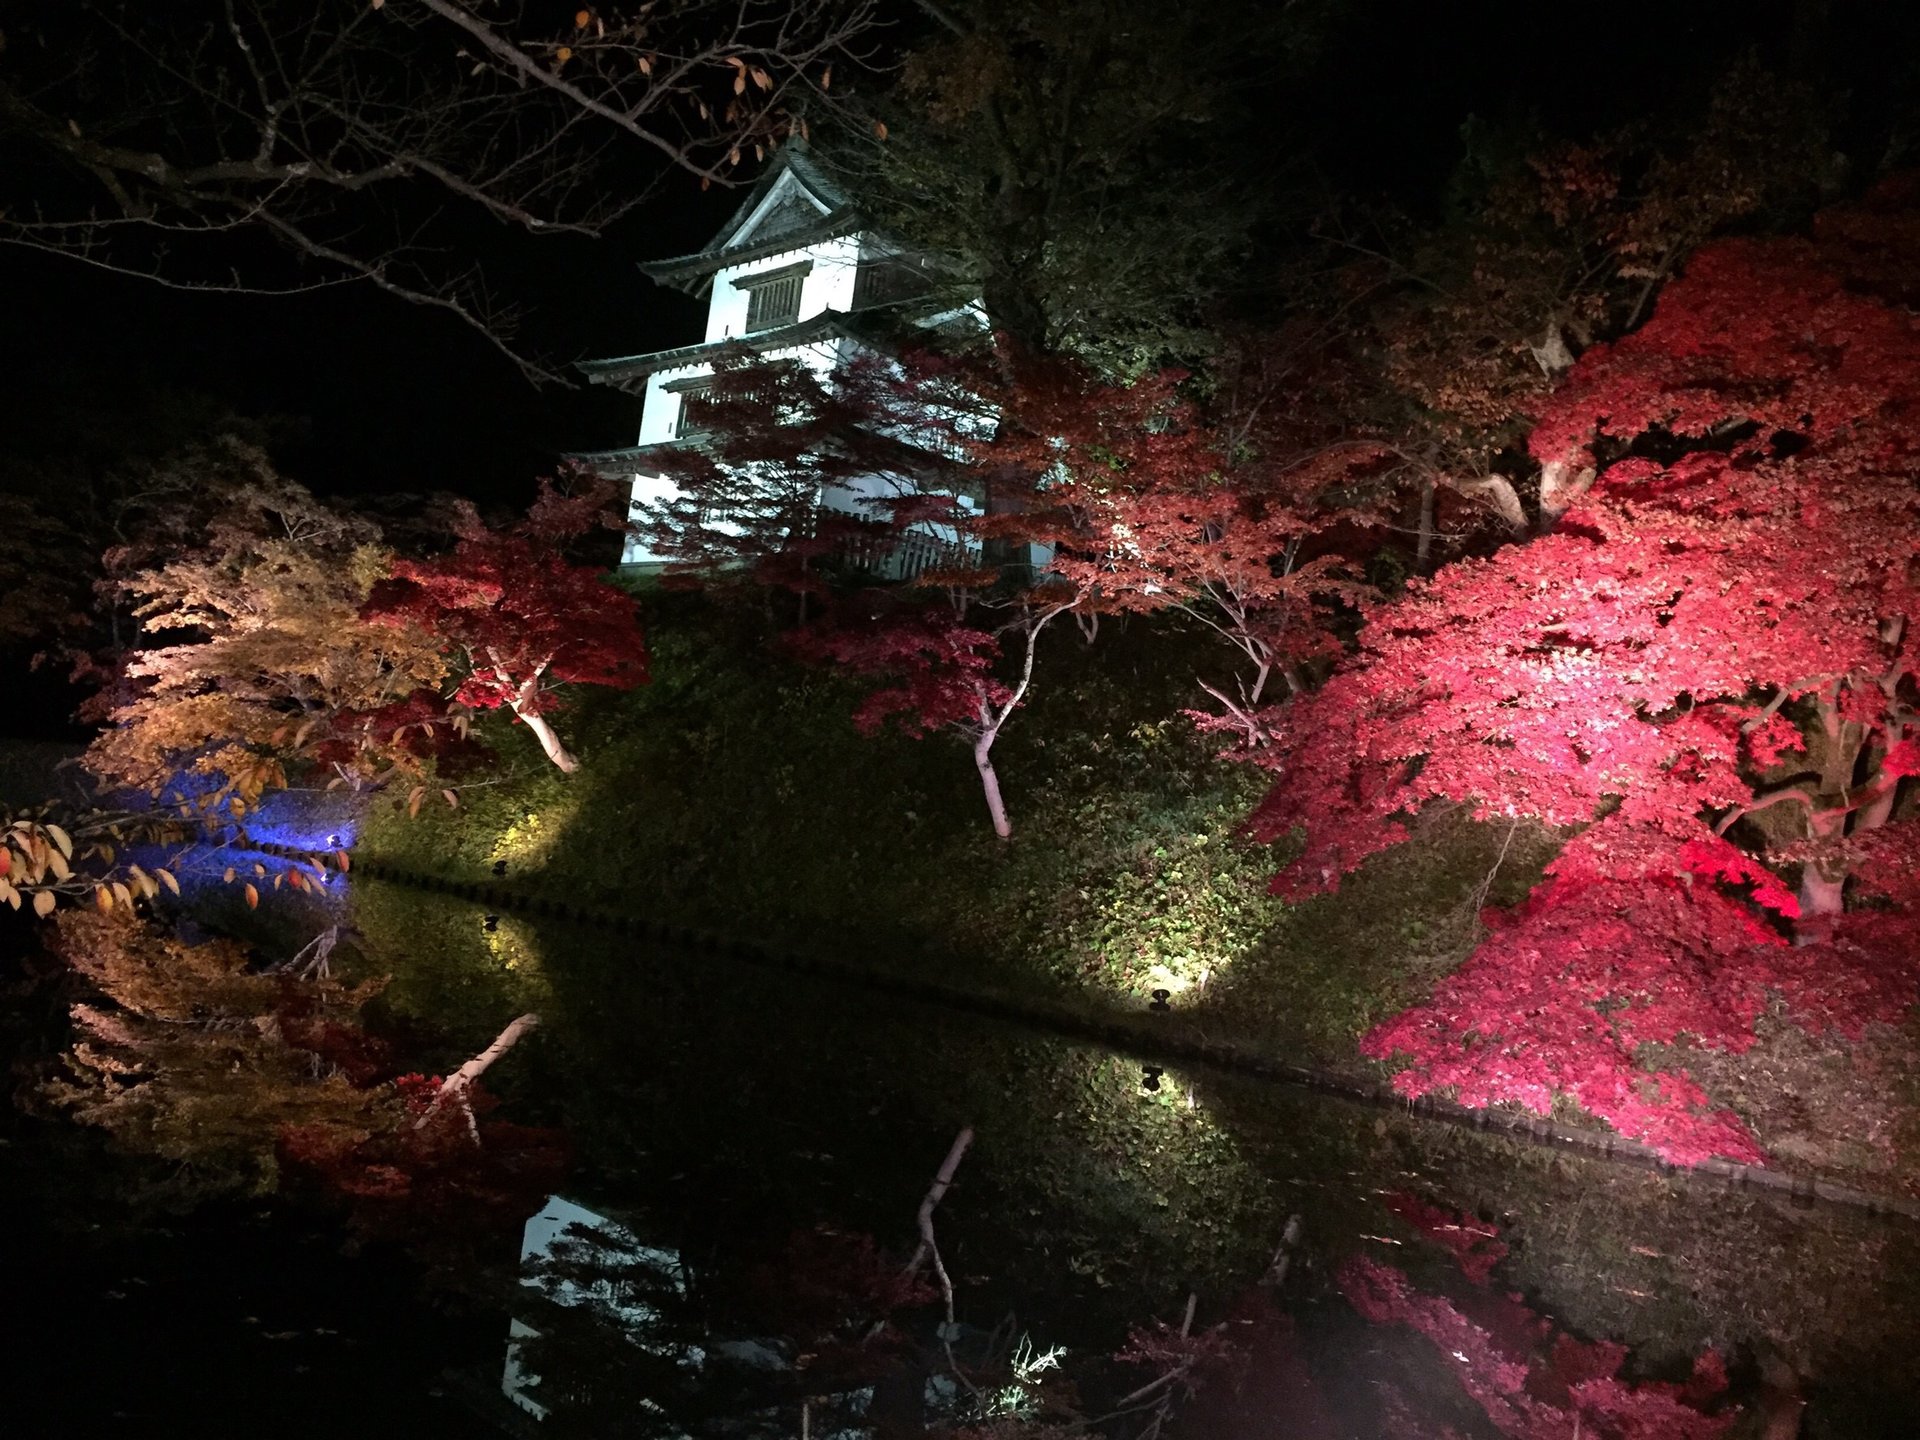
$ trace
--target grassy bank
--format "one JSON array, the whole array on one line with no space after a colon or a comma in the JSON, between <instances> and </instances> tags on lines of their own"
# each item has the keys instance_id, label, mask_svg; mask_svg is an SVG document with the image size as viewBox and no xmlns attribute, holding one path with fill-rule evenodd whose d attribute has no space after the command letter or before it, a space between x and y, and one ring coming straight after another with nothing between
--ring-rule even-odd
<instances>
[{"instance_id":1,"label":"grassy bank","mask_svg":"<svg viewBox=\"0 0 1920 1440\"><path fill-rule=\"evenodd\" d=\"M793 664L765 645L753 623L682 599L655 621L656 682L632 694L584 696L560 721L584 761L573 778L540 764L525 733L496 725L492 737L515 761L510 779L467 789L457 812L436 805L412 820L392 802L379 803L361 830L362 851L427 872L482 878L503 860L514 883L775 943L828 947L883 965L936 968L944 977L1140 1005L1157 989L1290 1053L1354 1066L1353 1037L1418 994L1460 955L1479 898L1516 899L1537 878L1544 842L1454 820L1365 874L1342 898L1292 909L1266 894L1283 854L1237 833L1267 777L1217 759L1179 711L1196 697L1195 674L1220 664L1208 638L1170 624L1109 625L1092 647L1067 628L1048 636L1030 705L1018 714L995 751L1016 825L1011 843L995 841L965 746L947 737L858 736L848 719L862 692L835 673Z\"/></svg>"}]
</instances>

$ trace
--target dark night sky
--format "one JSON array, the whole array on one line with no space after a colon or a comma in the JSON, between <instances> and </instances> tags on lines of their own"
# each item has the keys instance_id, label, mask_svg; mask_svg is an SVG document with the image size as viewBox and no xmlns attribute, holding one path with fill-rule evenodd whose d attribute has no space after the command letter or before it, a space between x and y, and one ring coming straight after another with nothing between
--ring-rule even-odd
<instances>
[{"instance_id":1,"label":"dark night sky","mask_svg":"<svg viewBox=\"0 0 1920 1440\"><path fill-rule=\"evenodd\" d=\"M448 488L488 496L516 493L563 451L630 439L632 401L601 391L536 390L483 339L451 316L406 304L359 284L288 296L183 293L28 251L0 251L0 294L7 296L7 318L0 344L0 434L34 444L53 413L133 401L156 388L206 393L244 414L298 417L309 438L281 460L289 472L320 489L363 492ZM502 273L518 294L530 295L525 333L548 354L570 360L677 344L698 333L701 308L687 297L655 287L635 270L635 258L698 246L715 229L735 199L700 193L691 182L673 181L665 200L625 233L597 241L566 235L510 246Z\"/></svg>"},{"instance_id":2,"label":"dark night sky","mask_svg":"<svg viewBox=\"0 0 1920 1440\"><path fill-rule=\"evenodd\" d=\"M209 394L245 413L303 416L309 439L281 460L288 472L324 491L450 490L512 499L564 449L621 443L631 435L634 402L602 392L535 391L481 340L452 320L355 286L288 298L183 294L18 250L0 251L0 287L7 313L0 339L0 447L33 446L52 420L170 388ZM1460 122L1470 113L1497 120L1535 115L1557 130L1616 123L1693 90L1756 42L1772 62L1823 64L1837 56L1865 117L1910 55L1902 6L1837 2L1825 47L1794 44L1792 18L1821 0L1544 5L1505 2L1445 7L1394 1L1346 6L1348 18L1308 78L1275 78L1272 128L1248 144L1284 150L1306 135L1320 171L1335 185L1417 201L1434 193L1458 154ZM701 193L692 181L671 177L650 205L605 239L507 237L489 223L474 227L476 245L504 257L504 278L530 305L529 331L547 353L569 359L658 348L698 337L700 305L647 283L632 263L703 244L738 200L734 193Z\"/></svg>"}]
</instances>

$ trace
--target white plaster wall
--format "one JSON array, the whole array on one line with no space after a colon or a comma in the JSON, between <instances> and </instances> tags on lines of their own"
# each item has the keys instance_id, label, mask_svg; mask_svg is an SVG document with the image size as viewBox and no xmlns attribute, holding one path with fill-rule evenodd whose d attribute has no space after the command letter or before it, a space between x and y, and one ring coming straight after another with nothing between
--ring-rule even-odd
<instances>
[{"instance_id":1,"label":"white plaster wall","mask_svg":"<svg viewBox=\"0 0 1920 1440\"><path fill-rule=\"evenodd\" d=\"M676 492L676 487L660 476L641 473L631 476L630 522L638 522L644 506L670 499ZM624 545L621 560L622 565L659 564L665 558L652 551L642 537L629 530Z\"/></svg>"},{"instance_id":2,"label":"white plaster wall","mask_svg":"<svg viewBox=\"0 0 1920 1440\"><path fill-rule=\"evenodd\" d=\"M851 310L859 262L860 236L852 233L819 243L812 248L813 266L803 286L799 318L804 320L828 310L846 312Z\"/></svg>"},{"instance_id":3,"label":"white plaster wall","mask_svg":"<svg viewBox=\"0 0 1920 1440\"><path fill-rule=\"evenodd\" d=\"M650 375L644 397L638 445L661 443L673 439L683 400L682 394L663 387L712 374L712 366L702 363ZM799 358L817 374L826 374L838 363L839 343L831 340L769 352L768 358ZM635 516L643 505L659 503L678 494L676 486L656 474L633 473L629 516ZM651 550L642 539L630 533L623 548L622 565L643 565L664 563L665 557Z\"/></svg>"},{"instance_id":4,"label":"white plaster wall","mask_svg":"<svg viewBox=\"0 0 1920 1440\"><path fill-rule=\"evenodd\" d=\"M785 268L808 259L813 264L804 279L797 319L803 322L828 310L851 310L859 253L859 235L847 235L718 270L712 280L705 343L745 336L749 294L733 281Z\"/></svg>"},{"instance_id":5,"label":"white plaster wall","mask_svg":"<svg viewBox=\"0 0 1920 1440\"><path fill-rule=\"evenodd\" d=\"M679 411L680 397L664 388L668 382L684 378L706 367L689 368L655 373L649 376L643 398L640 426L636 442L640 445L653 444L672 438Z\"/></svg>"}]
</instances>

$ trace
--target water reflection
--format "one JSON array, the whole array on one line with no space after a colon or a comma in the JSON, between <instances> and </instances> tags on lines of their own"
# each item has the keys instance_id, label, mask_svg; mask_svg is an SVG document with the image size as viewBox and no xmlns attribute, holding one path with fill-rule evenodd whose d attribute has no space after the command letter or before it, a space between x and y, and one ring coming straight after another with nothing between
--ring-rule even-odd
<instances>
[{"instance_id":1,"label":"water reflection","mask_svg":"<svg viewBox=\"0 0 1920 1440\"><path fill-rule=\"evenodd\" d=\"M487 931L475 906L364 882L355 886L355 919L395 979L385 1001L464 1042L491 1036L502 1016L538 1007L547 1029L500 1081L531 1119L564 1123L581 1150L581 1186L619 1211L647 1217L646 1242L699 1268L726 1251L820 1224L910 1240L913 1204L953 1130L972 1123L981 1137L942 1216L942 1245L969 1314L1020 1313L1039 1344L1110 1350L1125 1322L1175 1313L1189 1291L1220 1303L1267 1269L1289 1217L1299 1216L1306 1292L1354 1255L1424 1265L1387 1203L1405 1194L1494 1223L1507 1246L1498 1281L1577 1335L1623 1341L1643 1366L1682 1366L1709 1345L1739 1358L1778 1354L1813 1379L1831 1434L1880 1434L1870 1418L1915 1388L1910 1358L1920 1344L1920 1226L1639 1170L1219 1073L1155 1066L1093 1046L847 988L515 915Z\"/></svg>"},{"instance_id":2,"label":"water reflection","mask_svg":"<svg viewBox=\"0 0 1920 1440\"><path fill-rule=\"evenodd\" d=\"M638 1269L660 1286L685 1295L679 1254L643 1244L631 1231L604 1214L556 1194L525 1223L519 1257L522 1284L538 1291L545 1300L562 1307L590 1306L600 1310L607 1321L626 1331L634 1344L646 1345L663 1318L660 1308L643 1295L623 1293L614 1276ZM500 1389L505 1397L538 1420L553 1413L542 1391L542 1380L527 1353L541 1332L518 1317L511 1317ZM561 1270L560 1263L570 1252L591 1251L590 1274ZM703 1357L696 1349L685 1356L686 1362L697 1366ZM662 1347L656 1340L652 1347L657 1359Z\"/></svg>"}]
</instances>

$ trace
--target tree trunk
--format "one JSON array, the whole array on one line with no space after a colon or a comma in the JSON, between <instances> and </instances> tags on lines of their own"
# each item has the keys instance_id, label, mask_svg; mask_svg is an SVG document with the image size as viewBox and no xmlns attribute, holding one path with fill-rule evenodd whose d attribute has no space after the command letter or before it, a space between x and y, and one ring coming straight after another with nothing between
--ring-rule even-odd
<instances>
[{"instance_id":1,"label":"tree trunk","mask_svg":"<svg viewBox=\"0 0 1920 1440\"><path fill-rule=\"evenodd\" d=\"M1415 572L1425 577L1430 574L1433 543L1435 536L1437 482L1429 476L1422 484L1417 532L1417 545L1415 561Z\"/></svg>"},{"instance_id":2,"label":"tree trunk","mask_svg":"<svg viewBox=\"0 0 1920 1440\"><path fill-rule=\"evenodd\" d=\"M1843 913L1846 868L1843 862L1826 855L1816 855L1803 862L1797 898L1800 912L1794 924L1795 943L1801 945L1818 943L1831 938L1833 919ZM1812 838L1817 842L1837 841L1845 833L1847 818L1845 809L1813 812L1808 822Z\"/></svg>"},{"instance_id":3,"label":"tree trunk","mask_svg":"<svg viewBox=\"0 0 1920 1440\"><path fill-rule=\"evenodd\" d=\"M1842 913L1844 906L1844 888L1846 877L1844 870L1835 872L1817 859L1803 865L1798 897L1800 913L1795 928L1798 943L1813 943L1826 938L1830 932L1832 918Z\"/></svg>"},{"instance_id":4,"label":"tree trunk","mask_svg":"<svg viewBox=\"0 0 1920 1440\"><path fill-rule=\"evenodd\" d=\"M1810 836L1821 848L1844 837L1848 826L1847 789L1858 753L1858 728L1841 720L1836 691L1824 693L1816 708L1821 730L1813 743L1821 775L1808 822ZM1818 854L1803 863L1798 896L1800 914L1794 927L1796 944L1814 944L1831 936L1833 918L1844 912L1845 861L1825 854Z\"/></svg>"},{"instance_id":5,"label":"tree trunk","mask_svg":"<svg viewBox=\"0 0 1920 1440\"><path fill-rule=\"evenodd\" d=\"M415 1122L415 1129L422 1128L440 1107L451 1099L464 1102L467 1090L495 1062L504 1055L527 1033L539 1027L540 1021L537 1014L529 1012L521 1015L508 1024L487 1048L467 1061L443 1081L430 1106Z\"/></svg>"},{"instance_id":6,"label":"tree trunk","mask_svg":"<svg viewBox=\"0 0 1920 1440\"><path fill-rule=\"evenodd\" d=\"M579 768L577 759L567 750L556 733L540 714L523 711L517 702L512 707L515 714L535 735L548 759L563 773L572 774Z\"/></svg>"},{"instance_id":7,"label":"tree trunk","mask_svg":"<svg viewBox=\"0 0 1920 1440\"><path fill-rule=\"evenodd\" d=\"M551 727L535 709L541 679L549 661L542 661L529 678L519 684L507 706L534 734L547 758L563 773L570 774L578 769L578 761L565 747ZM496 652L489 648L487 654L494 673L504 686L513 684L507 669Z\"/></svg>"},{"instance_id":8,"label":"tree trunk","mask_svg":"<svg viewBox=\"0 0 1920 1440\"><path fill-rule=\"evenodd\" d=\"M1246 699L1249 707L1257 706L1260 702L1272 669L1271 663L1268 659L1257 662L1257 667L1253 682L1246 692Z\"/></svg>"},{"instance_id":9,"label":"tree trunk","mask_svg":"<svg viewBox=\"0 0 1920 1440\"><path fill-rule=\"evenodd\" d=\"M1011 837L1011 826L1004 803L997 774L991 760L990 753L995 734L990 732L979 737L974 743L974 759L996 835L1004 841Z\"/></svg>"},{"instance_id":10,"label":"tree trunk","mask_svg":"<svg viewBox=\"0 0 1920 1440\"><path fill-rule=\"evenodd\" d=\"M1571 458L1549 461L1542 465L1539 483L1539 513L1538 534L1550 533L1559 520L1588 490L1596 477L1596 468L1590 464L1576 468L1576 460Z\"/></svg>"}]
</instances>

